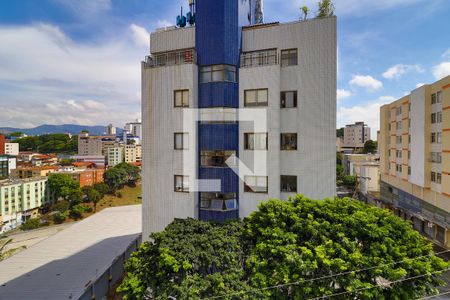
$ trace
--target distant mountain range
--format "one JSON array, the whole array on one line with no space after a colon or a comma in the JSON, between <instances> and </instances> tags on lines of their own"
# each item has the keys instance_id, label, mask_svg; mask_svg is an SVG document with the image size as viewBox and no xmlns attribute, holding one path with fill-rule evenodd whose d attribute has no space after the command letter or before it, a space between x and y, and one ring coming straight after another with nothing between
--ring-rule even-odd
<instances>
[{"instance_id":1,"label":"distant mountain range","mask_svg":"<svg viewBox=\"0 0 450 300\"><path fill-rule=\"evenodd\" d=\"M14 132L22 132L28 135L39 135L46 134L65 133L69 133L73 135L78 134L83 130L88 130L91 135L101 135L105 134L107 130L105 126L88 126L69 124L65 124L63 125L41 125L34 128L30 128L26 129L9 127L0 127L0 133L7 134ZM120 128L116 128L117 133L122 133L123 130Z\"/></svg>"}]
</instances>

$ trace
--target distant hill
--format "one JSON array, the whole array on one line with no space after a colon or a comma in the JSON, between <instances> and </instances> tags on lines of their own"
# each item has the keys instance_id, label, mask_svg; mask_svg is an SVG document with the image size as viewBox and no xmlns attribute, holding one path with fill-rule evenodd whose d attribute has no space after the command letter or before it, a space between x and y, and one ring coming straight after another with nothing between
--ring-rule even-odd
<instances>
[{"instance_id":1,"label":"distant hill","mask_svg":"<svg viewBox=\"0 0 450 300\"><path fill-rule=\"evenodd\" d=\"M0 127L0 133L7 134L19 131L24 133L28 135L36 135L49 134L62 133L79 134L82 130L87 129L91 135L102 135L106 133L106 126L88 126L69 124L65 124L63 125L41 125L37 127L33 128L24 129L20 128L6 127ZM120 128L116 128L118 134L124 131Z\"/></svg>"}]
</instances>

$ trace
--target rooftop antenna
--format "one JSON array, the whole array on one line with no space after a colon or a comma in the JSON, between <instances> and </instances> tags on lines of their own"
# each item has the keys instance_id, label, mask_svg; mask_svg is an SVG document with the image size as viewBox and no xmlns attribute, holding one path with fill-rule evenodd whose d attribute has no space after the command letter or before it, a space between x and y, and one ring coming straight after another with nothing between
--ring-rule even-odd
<instances>
[{"instance_id":1,"label":"rooftop antenna","mask_svg":"<svg viewBox=\"0 0 450 300\"><path fill-rule=\"evenodd\" d=\"M181 14L179 16L178 15L176 19L177 23L176 21L177 26L181 27L185 27L186 25L186 18L183 14L183 7L181 7Z\"/></svg>"},{"instance_id":2,"label":"rooftop antenna","mask_svg":"<svg viewBox=\"0 0 450 300\"><path fill-rule=\"evenodd\" d=\"M190 13L189 11L187 14L187 21L191 26L195 24L195 1L193 0L189 0Z\"/></svg>"}]
</instances>

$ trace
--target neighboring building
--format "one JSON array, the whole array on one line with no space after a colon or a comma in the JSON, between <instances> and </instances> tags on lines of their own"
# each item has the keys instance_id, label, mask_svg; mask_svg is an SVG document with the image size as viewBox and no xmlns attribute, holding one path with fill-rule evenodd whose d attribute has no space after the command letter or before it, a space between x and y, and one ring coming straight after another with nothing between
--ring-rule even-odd
<instances>
[{"instance_id":1,"label":"neighboring building","mask_svg":"<svg viewBox=\"0 0 450 300\"><path fill-rule=\"evenodd\" d=\"M375 162L379 163L380 157L379 155L369 154L344 154L342 158L342 162L344 170L344 174L347 175L356 176L360 176L360 169L361 165L362 165L369 162Z\"/></svg>"},{"instance_id":2,"label":"neighboring building","mask_svg":"<svg viewBox=\"0 0 450 300\"><path fill-rule=\"evenodd\" d=\"M0 134L0 155L4 155L5 153L5 146L6 140L4 135Z\"/></svg>"},{"instance_id":3,"label":"neighboring building","mask_svg":"<svg viewBox=\"0 0 450 300\"><path fill-rule=\"evenodd\" d=\"M81 133L78 137L78 155L85 156L101 156L102 154L102 137L98 136L91 136L90 137L88 133Z\"/></svg>"},{"instance_id":4,"label":"neighboring building","mask_svg":"<svg viewBox=\"0 0 450 300\"><path fill-rule=\"evenodd\" d=\"M120 163L124 162L124 146L116 146L114 147L110 147L106 149L107 151L107 156L106 154L107 159L107 163L109 167L113 167Z\"/></svg>"},{"instance_id":5,"label":"neighboring building","mask_svg":"<svg viewBox=\"0 0 450 300\"><path fill-rule=\"evenodd\" d=\"M336 190L336 17L319 18L301 22L261 24L247 27L249 10L242 9L248 2L238 0L226 1L227 5L217 5L216 1L197 0L195 27L161 29L151 34L151 54L142 65L142 108L144 132L143 143L143 238L148 238L150 232L163 230L174 218L195 218L219 221L246 216L256 209L260 202L269 198L285 199L298 193L316 199L335 196ZM190 132L184 132L183 119L188 108L199 108L201 117L213 115L217 118L213 121L202 121ZM248 172L240 167L240 177L224 162L235 155L250 168ZM253 125L262 113L267 117L266 132L258 132ZM191 151L195 153L190 161L196 163L195 170L185 169L183 155ZM219 182L220 186L199 185L195 191L197 179ZM237 120L247 113L251 119L247 122ZM254 156L265 157L254 161Z\"/></svg>"},{"instance_id":6,"label":"neighboring building","mask_svg":"<svg viewBox=\"0 0 450 300\"><path fill-rule=\"evenodd\" d=\"M31 158L31 162L33 166L38 166L36 167L43 166L50 166L58 164L58 159L56 155L54 154L36 154Z\"/></svg>"},{"instance_id":7,"label":"neighboring building","mask_svg":"<svg viewBox=\"0 0 450 300\"><path fill-rule=\"evenodd\" d=\"M110 123L107 127L107 135L111 136L115 136L116 134L116 127L111 124Z\"/></svg>"},{"instance_id":8,"label":"neighboring building","mask_svg":"<svg viewBox=\"0 0 450 300\"><path fill-rule=\"evenodd\" d=\"M48 186L46 177L41 177L39 178L34 178L14 180L11 179L0 181L0 214L2 221L0 225L0 232L2 232L13 229L29 218L37 217L41 206L45 204L51 203L52 199Z\"/></svg>"},{"instance_id":9,"label":"neighboring building","mask_svg":"<svg viewBox=\"0 0 450 300\"><path fill-rule=\"evenodd\" d=\"M11 173L16 169L17 165L17 161L16 157L7 155L0 155L0 179L8 178Z\"/></svg>"},{"instance_id":10,"label":"neighboring building","mask_svg":"<svg viewBox=\"0 0 450 300\"><path fill-rule=\"evenodd\" d=\"M442 245L450 247L450 75L432 84L421 86L399 100L381 107L379 144L381 159L381 199L386 207L393 209L396 214L406 219L411 219L416 229Z\"/></svg>"},{"instance_id":11,"label":"neighboring building","mask_svg":"<svg viewBox=\"0 0 450 300\"><path fill-rule=\"evenodd\" d=\"M141 120L137 119L135 122L127 123L126 124L124 128L124 131L128 132L130 134L135 137L141 138L142 136L142 124Z\"/></svg>"},{"instance_id":12,"label":"neighboring building","mask_svg":"<svg viewBox=\"0 0 450 300\"><path fill-rule=\"evenodd\" d=\"M356 149L359 148L363 148L365 142L371 139L370 132L370 128L363 122L356 122L355 124L347 125L345 126L344 131L343 148L352 148Z\"/></svg>"},{"instance_id":13,"label":"neighboring building","mask_svg":"<svg viewBox=\"0 0 450 300\"><path fill-rule=\"evenodd\" d=\"M115 289L124 277L124 263L139 246L141 239L141 205L136 205L107 208L79 222L75 222L61 231L55 229L55 233L39 242L0 262L0 299L17 300L43 299L48 300L75 299L83 300L90 299L107 299L110 292L115 294Z\"/></svg>"},{"instance_id":14,"label":"neighboring building","mask_svg":"<svg viewBox=\"0 0 450 300\"><path fill-rule=\"evenodd\" d=\"M19 144L17 143L5 143L5 149L4 154L9 155L15 156L19 155Z\"/></svg>"},{"instance_id":15,"label":"neighboring building","mask_svg":"<svg viewBox=\"0 0 450 300\"><path fill-rule=\"evenodd\" d=\"M12 171L11 176L15 178L26 179L24 178L43 177L48 176L49 173L55 172L60 168L57 166L36 166L34 167L19 167Z\"/></svg>"},{"instance_id":16,"label":"neighboring building","mask_svg":"<svg viewBox=\"0 0 450 300\"><path fill-rule=\"evenodd\" d=\"M76 156L71 156L71 159L73 159L75 163L76 162L90 163L94 163L96 168L104 168L106 164L105 158L106 157L102 155L92 156L74 155Z\"/></svg>"},{"instance_id":17,"label":"neighboring building","mask_svg":"<svg viewBox=\"0 0 450 300\"><path fill-rule=\"evenodd\" d=\"M360 174L358 179L359 181L359 191L364 195L371 193L380 191L380 162L367 162L360 165Z\"/></svg>"},{"instance_id":18,"label":"neighboring building","mask_svg":"<svg viewBox=\"0 0 450 300\"><path fill-rule=\"evenodd\" d=\"M66 174L70 176L75 180L79 182L80 186L81 187L94 185L94 184L103 182L103 175L105 171L105 169L86 169L78 170L80 169L77 169L73 170L64 170L58 171L55 173L60 174Z\"/></svg>"},{"instance_id":19,"label":"neighboring building","mask_svg":"<svg viewBox=\"0 0 450 300\"><path fill-rule=\"evenodd\" d=\"M125 162L130 163L138 162L142 161L142 149L141 145L126 145L125 148Z\"/></svg>"}]
</instances>

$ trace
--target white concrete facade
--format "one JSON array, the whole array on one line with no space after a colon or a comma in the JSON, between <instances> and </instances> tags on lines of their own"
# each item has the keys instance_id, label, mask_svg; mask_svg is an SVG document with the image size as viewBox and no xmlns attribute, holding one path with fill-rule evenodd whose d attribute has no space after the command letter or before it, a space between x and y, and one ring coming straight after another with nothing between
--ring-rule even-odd
<instances>
[{"instance_id":1,"label":"white concrete facade","mask_svg":"<svg viewBox=\"0 0 450 300\"><path fill-rule=\"evenodd\" d=\"M17 156L19 153L19 144L17 143L5 143L5 154L8 155Z\"/></svg>"},{"instance_id":2,"label":"white concrete facade","mask_svg":"<svg viewBox=\"0 0 450 300\"><path fill-rule=\"evenodd\" d=\"M253 132L253 125L249 122L239 122L239 157L257 176L268 176L268 193L245 193L243 180L239 181L239 216L244 217L256 209L259 203L270 198L286 199L298 193L314 199L321 199L335 196L336 176L336 17L296 22L244 28L242 32L242 52L248 52L269 49L276 49L278 59L276 64L239 68L239 107L244 110L244 91L250 89L268 89L268 106L260 108L267 111L268 150L244 150L244 133ZM174 175L187 175L183 167L183 150L174 150L174 133L183 132L183 108L174 107L174 90L189 90L189 108L197 108L198 78L198 68L195 63L164 66L152 66L142 63L143 165L142 169L143 207L143 239L147 240L150 233L160 231L176 218L198 217L198 192L175 192L174 187ZM154 56L179 50L195 49L195 32L193 28L173 29L151 33L151 51ZM297 176L297 193L281 193L280 180L282 175ZM297 150L280 150L281 133L297 133ZM281 50L298 49L298 65L280 66ZM297 106L292 108L280 108L281 91L297 91ZM189 150L197 145L196 139L197 131L189 132ZM260 152L265 161L254 161L254 152ZM189 178L190 187L195 178Z\"/></svg>"}]
</instances>

